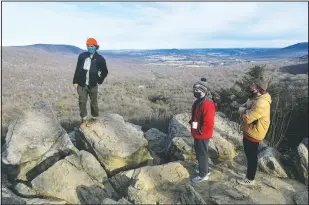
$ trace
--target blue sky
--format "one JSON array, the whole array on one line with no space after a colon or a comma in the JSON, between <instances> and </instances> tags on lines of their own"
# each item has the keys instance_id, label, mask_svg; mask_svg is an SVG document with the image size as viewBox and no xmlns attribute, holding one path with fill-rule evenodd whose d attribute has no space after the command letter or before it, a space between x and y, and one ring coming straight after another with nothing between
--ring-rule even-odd
<instances>
[{"instance_id":1,"label":"blue sky","mask_svg":"<svg viewBox=\"0 0 309 205\"><path fill-rule=\"evenodd\" d=\"M38 43L55 44L68 44L84 48L87 37L95 37L102 49L145 49L168 48L207 48L264 47L284 47L295 43L308 41L308 2L135 2L53 2L49 3L43 2L2 2L2 46L25 45Z\"/></svg>"}]
</instances>

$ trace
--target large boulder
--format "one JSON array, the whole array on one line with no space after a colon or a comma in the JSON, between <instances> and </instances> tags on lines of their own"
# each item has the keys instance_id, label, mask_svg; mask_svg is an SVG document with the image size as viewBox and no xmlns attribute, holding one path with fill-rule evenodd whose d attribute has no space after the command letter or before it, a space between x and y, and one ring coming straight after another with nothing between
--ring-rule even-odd
<instances>
[{"instance_id":1,"label":"large boulder","mask_svg":"<svg viewBox=\"0 0 309 205\"><path fill-rule=\"evenodd\" d=\"M227 119L223 117L221 117L221 115L217 113L215 117L215 125L214 129L215 131L216 132L220 133L221 136L233 143L234 146L238 147L242 147L243 145L243 137L239 128L239 124L238 124Z\"/></svg>"},{"instance_id":2,"label":"large boulder","mask_svg":"<svg viewBox=\"0 0 309 205\"><path fill-rule=\"evenodd\" d=\"M281 156L280 154L276 149L269 147L261 151L258 155L258 164L260 169L266 173L270 174L270 175L282 178L287 178L288 176L283 165L281 163L280 158L281 160Z\"/></svg>"},{"instance_id":3,"label":"large boulder","mask_svg":"<svg viewBox=\"0 0 309 205\"><path fill-rule=\"evenodd\" d=\"M209 152L210 158L215 159L222 161L229 161L233 160L236 155L237 155L236 151L236 147L230 142L220 135L219 133L215 132L212 138L210 139L209 144Z\"/></svg>"},{"instance_id":4,"label":"large boulder","mask_svg":"<svg viewBox=\"0 0 309 205\"><path fill-rule=\"evenodd\" d=\"M145 134L145 137L148 141L148 149L153 152L160 156L164 156L166 151L167 139L167 135L164 133L158 130L159 129L151 128L153 129L149 129Z\"/></svg>"},{"instance_id":5,"label":"large boulder","mask_svg":"<svg viewBox=\"0 0 309 205\"><path fill-rule=\"evenodd\" d=\"M125 195L128 195L129 200L137 204L154 204L158 203L167 204L175 204L182 201L201 201L196 199L197 195L191 191L190 195L188 195L186 199L184 196L180 197L182 192L186 192L185 186L189 181L189 177L190 175L188 171L181 163L177 162L171 162L163 165L153 166L148 166L140 168L133 170L121 172L111 178L111 184L115 187L116 191Z\"/></svg>"},{"instance_id":6,"label":"large boulder","mask_svg":"<svg viewBox=\"0 0 309 205\"><path fill-rule=\"evenodd\" d=\"M172 139L176 137L184 138L185 140L186 138L188 139L192 137L190 131L190 127L189 123L188 123L190 119L190 115L188 113L184 113L182 114L178 114L174 116L173 117L170 121L169 123L167 139L167 148L166 150L167 154L171 151L172 145Z\"/></svg>"},{"instance_id":7,"label":"large boulder","mask_svg":"<svg viewBox=\"0 0 309 205\"><path fill-rule=\"evenodd\" d=\"M298 167L299 173L301 177L304 181L305 184L308 185L308 149L302 142L298 147L297 149L299 158L298 163Z\"/></svg>"},{"instance_id":8,"label":"large boulder","mask_svg":"<svg viewBox=\"0 0 309 205\"><path fill-rule=\"evenodd\" d=\"M54 164L54 165L31 181L32 188L35 190L38 195L46 197L47 196L64 200L72 204L84 203L87 204L97 204L105 198L114 198L118 196L108 181L107 174L93 155L85 151L81 151L76 154L70 155Z\"/></svg>"},{"instance_id":9,"label":"large boulder","mask_svg":"<svg viewBox=\"0 0 309 205\"><path fill-rule=\"evenodd\" d=\"M76 150L76 149L70 140L68 135L64 129L60 125L55 116L50 104L44 101L39 101L34 104L31 109L24 111L22 115L9 126L7 135L6 136L6 143L3 147L2 161L8 169L8 174L10 174L10 178L23 180L25 181L30 180L39 173L45 170L50 166L61 158L69 154L71 150Z\"/></svg>"},{"instance_id":10,"label":"large boulder","mask_svg":"<svg viewBox=\"0 0 309 205\"><path fill-rule=\"evenodd\" d=\"M124 169L133 168L152 159L148 150L148 142L144 137L144 133L131 125L131 123L126 123L121 115L115 114L106 114L99 117L96 123L84 128L80 130L83 136L88 143L91 150L88 150L95 154L100 162L104 167L109 174L113 174Z\"/></svg>"}]
</instances>

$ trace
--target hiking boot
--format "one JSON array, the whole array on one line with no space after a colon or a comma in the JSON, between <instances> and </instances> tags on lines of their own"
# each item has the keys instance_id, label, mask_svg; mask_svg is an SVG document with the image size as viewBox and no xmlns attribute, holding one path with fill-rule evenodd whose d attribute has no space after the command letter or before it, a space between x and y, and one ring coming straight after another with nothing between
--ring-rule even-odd
<instances>
[{"instance_id":1,"label":"hiking boot","mask_svg":"<svg viewBox=\"0 0 309 205\"><path fill-rule=\"evenodd\" d=\"M237 179L237 182L242 185L250 185L248 186L253 185L255 184L255 181L254 180L250 180L246 178L242 178L244 179Z\"/></svg>"},{"instance_id":2,"label":"hiking boot","mask_svg":"<svg viewBox=\"0 0 309 205\"><path fill-rule=\"evenodd\" d=\"M203 181L207 181L210 173L209 173L204 177L202 177L198 176L193 178L192 181L194 183L202 182Z\"/></svg>"}]
</instances>

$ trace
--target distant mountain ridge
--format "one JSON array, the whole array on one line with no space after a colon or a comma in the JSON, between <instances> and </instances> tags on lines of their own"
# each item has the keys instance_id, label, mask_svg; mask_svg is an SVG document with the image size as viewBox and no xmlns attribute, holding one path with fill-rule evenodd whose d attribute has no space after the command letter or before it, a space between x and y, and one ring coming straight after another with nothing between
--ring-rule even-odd
<instances>
[{"instance_id":1,"label":"distant mountain ridge","mask_svg":"<svg viewBox=\"0 0 309 205\"><path fill-rule=\"evenodd\" d=\"M122 57L138 57L165 56L182 56L186 58L194 59L201 56L210 57L226 57L228 56L237 58L241 58L245 60L262 59L281 59L285 58L289 59L294 58L299 58L308 55L308 42L302 42L282 48L227 48L223 49L219 48L191 49L161 49L141 50L135 49L113 50L99 50L99 53L107 56ZM77 55L86 51L76 46L60 44L59 45L53 44L33 44L35 45L21 46L17 47L30 48L38 48L49 52L53 52L69 54Z\"/></svg>"},{"instance_id":2,"label":"distant mountain ridge","mask_svg":"<svg viewBox=\"0 0 309 205\"><path fill-rule=\"evenodd\" d=\"M290 49L290 50L292 49L296 50L294 49L299 50L307 50L308 52L308 42L301 42L303 43L299 43L286 47L281 49L287 50Z\"/></svg>"},{"instance_id":3,"label":"distant mountain ridge","mask_svg":"<svg viewBox=\"0 0 309 205\"><path fill-rule=\"evenodd\" d=\"M249 58L260 59L274 59L293 58L297 58L308 55L308 42L301 42L303 43L299 43L288 46L283 48L275 49L263 52L257 53L254 55L249 56Z\"/></svg>"},{"instance_id":4,"label":"distant mountain ridge","mask_svg":"<svg viewBox=\"0 0 309 205\"><path fill-rule=\"evenodd\" d=\"M71 45L57 44L32 44L34 45L21 46L24 47L37 48L50 52L68 53L69 54L79 54L85 51L76 46Z\"/></svg>"}]
</instances>

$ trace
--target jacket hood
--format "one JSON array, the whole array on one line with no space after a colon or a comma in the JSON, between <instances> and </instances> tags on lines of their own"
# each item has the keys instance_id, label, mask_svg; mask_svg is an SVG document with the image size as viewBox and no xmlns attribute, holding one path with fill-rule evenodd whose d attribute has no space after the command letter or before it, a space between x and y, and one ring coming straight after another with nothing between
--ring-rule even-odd
<instances>
[{"instance_id":1,"label":"jacket hood","mask_svg":"<svg viewBox=\"0 0 309 205\"><path fill-rule=\"evenodd\" d=\"M267 94L264 94L258 97L258 99L264 100L268 102L270 105L272 102L272 101L271 97L269 93L265 93Z\"/></svg>"}]
</instances>

